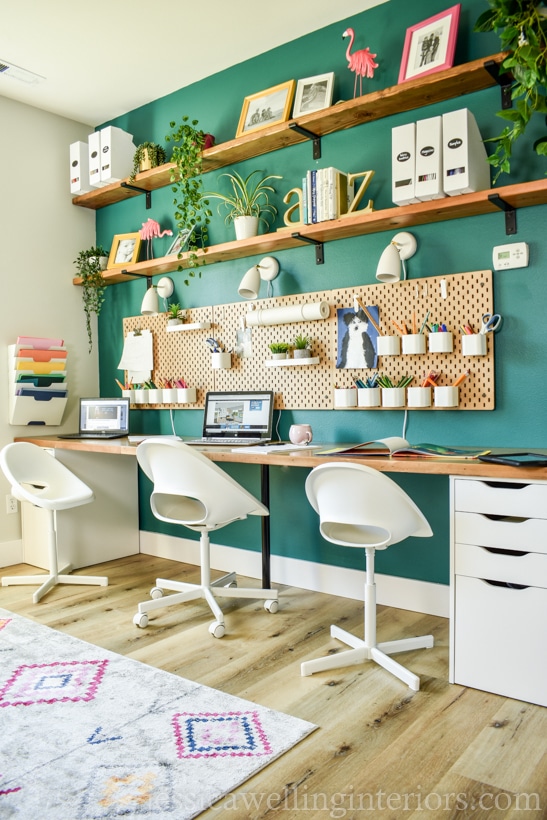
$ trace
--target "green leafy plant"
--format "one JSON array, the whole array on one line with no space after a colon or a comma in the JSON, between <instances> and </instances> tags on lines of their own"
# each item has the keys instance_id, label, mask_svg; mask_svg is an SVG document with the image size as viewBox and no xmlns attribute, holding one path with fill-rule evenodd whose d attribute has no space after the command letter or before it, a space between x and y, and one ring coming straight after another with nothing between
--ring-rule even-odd
<instances>
[{"instance_id":1,"label":"green leafy plant","mask_svg":"<svg viewBox=\"0 0 547 820\"><path fill-rule=\"evenodd\" d=\"M221 208L225 208L227 212L225 218L226 225L239 216L255 216L269 228L268 217L274 217L278 210L269 200L269 194L275 193L275 189L267 182L274 179L283 179L278 175L269 175L256 178L256 176L265 173L260 170L254 170L245 178L236 172L220 174L231 182L232 193L225 194L214 192L208 192L203 195L207 203L209 198L219 199L220 203L218 207L219 213Z\"/></svg>"},{"instance_id":2,"label":"green leafy plant","mask_svg":"<svg viewBox=\"0 0 547 820\"><path fill-rule=\"evenodd\" d=\"M293 341L293 347L298 350L303 350L311 348L311 340L308 336L304 335L296 335Z\"/></svg>"},{"instance_id":3,"label":"green leafy plant","mask_svg":"<svg viewBox=\"0 0 547 820\"><path fill-rule=\"evenodd\" d=\"M498 111L498 116L509 122L500 135L487 141L496 143L496 147L488 162L497 169L494 181L503 173L509 173L514 143L523 136L534 113L547 114L547 11L544 5L536 0L487 0L490 8L482 13L476 21L474 30L480 32L498 31L503 50L510 52L501 65L501 71L510 72L513 78L512 93L514 108ZM538 155L547 156L547 135L535 142L534 149Z\"/></svg>"},{"instance_id":4,"label":"green leafy plant","mask_svg":"<svg viewBox=\"0 0 547 820\"><path fill-rule=\"evenodd\" d=\"M187 273L191 277L195 276L195 270L200 264L197 254L198 249L205 251L208 238L208 227L212 214L204 197L201 177L202 169L202 152L207 143L212 144L213 138L197 128L198 120L190 121L188 116L182 116L182 122L177 126L175 121L170 122L171 131L166 137L166 141L174 143L171 159L175 166L171 173L172 191L174 195L173 202L175 209L174 219L179 233L190 231L187 244L189 268ZM184 270L181 264L177 270ZM189 285L189 280L185 279L185 284Z\"/></svg>"},{"instance_id":5,"label":"green leafy plant","mask_svg":"<svg viewBox=\"0 0 547 820\"><path fill-rule=\"evenodd\" d=\"M166 159L165 151L163 147L153 142L145 142L137 146L133 159L133 170L129 178L129 183L134 184L136 175L141 171L141 166L145 161L147 157L150 164L150 168L155 168L165 163Z\"/></svg>"},{"instance_id":6,"label":"green leafy plant","mask_svg":"<svg viewBox=\"0 0 547 820\"><path fill-rule=\"evenodd\" d=\"M291 347L290 343L279 342L269 344L269 348L272 353L273 354L288 353Z\"/></svg>"},{"instance_id":7,"label":"green leafy plant","mask_svg":"<svg viewBox=\"0 0 547 820\"><path fill-rule=\"evenodd\" d=\"M179 303L169 303L167 312L170 318L175 319L179 318L179 314L181 307Z\"/></svg>"},{"instance_id":8,"label":"green leafy plant","mask_svg":"<svg viewBox=\"0 0 547 820\"><path fill-rule=\"evenodd\" d=\"M102 258L109 256L103 246L96 246L80 252L74 262L78 275L82 281L82 296L86 321L86 327L88 338L88 350L90 354L93 346L93 338L91 324L91 317L93 313L99 316L104 299L105 283L102 273L103 268Z\"/></svg>"}]
</instances>

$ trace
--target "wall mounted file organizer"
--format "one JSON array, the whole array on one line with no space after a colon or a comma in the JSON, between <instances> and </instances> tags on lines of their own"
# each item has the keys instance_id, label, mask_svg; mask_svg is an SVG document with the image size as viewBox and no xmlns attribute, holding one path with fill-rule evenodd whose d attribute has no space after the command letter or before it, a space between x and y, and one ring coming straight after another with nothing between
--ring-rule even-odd
<instances>
[{"instance_id":1,"label":"wall mounted file organizer","mask_svg":"<svg viewBox=\"0 0 547 820\"><path fill-rule=\"evenodd\" d=\"M16 344L8 346L9 402L9 424L17 425L59 426L61 422L67 401L66 349L61 340L32 337L19 337Z\"/></svg>"}]
</instances>

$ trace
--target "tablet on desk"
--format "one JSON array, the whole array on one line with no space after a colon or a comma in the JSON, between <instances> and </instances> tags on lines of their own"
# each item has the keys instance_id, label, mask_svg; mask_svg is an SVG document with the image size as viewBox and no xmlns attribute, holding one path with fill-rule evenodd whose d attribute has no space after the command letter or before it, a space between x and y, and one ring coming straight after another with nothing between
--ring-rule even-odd
<instances>
[{"instance_id":1,"label":"tablet on desk","mask_svg":"<svg viewBox=\"0 0 547 820\"><path fill-rule=\"evenodd\" d=\"M480 461L515 466L547 466L547 455L526 452L521 453L493 454L484 455L478 457Z\"/></svg>"}]
</instances>

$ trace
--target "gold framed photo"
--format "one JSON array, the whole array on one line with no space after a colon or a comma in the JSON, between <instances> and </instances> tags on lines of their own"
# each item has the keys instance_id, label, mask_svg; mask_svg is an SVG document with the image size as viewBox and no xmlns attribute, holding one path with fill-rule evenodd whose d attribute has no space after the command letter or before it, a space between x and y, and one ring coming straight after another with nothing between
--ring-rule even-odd
<instances>
[{"instance_id":1,"label":"gold framed photo","mask_svg":"<svg viewBox=\"0 0 547 820\"><path fill-rule=\"evenodd\" d=\"M140 232L123 234L114 236L113 239L108 262L108 268L117 268L126 266L137 262L139 256L141 241Z\"/></svg>"},{"instance_id":2,"label":"gold framed photo","mask_svg":"<svg viewBox=\"0 0 547 820\"><path fill-rule=\"evenodd\" d=\"M295 90L295 80L291 80L249 96L245 97L236 133L236 137L282 122L286 122L289 118Z\"/></svg>"}]
</instances>

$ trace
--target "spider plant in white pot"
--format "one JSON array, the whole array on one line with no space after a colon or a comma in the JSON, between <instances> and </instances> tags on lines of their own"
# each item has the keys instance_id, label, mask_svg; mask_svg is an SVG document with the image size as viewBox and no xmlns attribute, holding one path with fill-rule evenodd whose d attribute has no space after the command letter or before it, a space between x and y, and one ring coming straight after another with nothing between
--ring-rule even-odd
<instances>
[{"instance_id":1,"label":"spider plant in white pot","mask_svg":"<svg viewBox=\"0 0 547 820\"><path fill-rule=\"evenodd\" d=\"M254 170L245 178L236 172L223 173L220 177L227 177L230 182L232 189L231 193L225 194L214 192L208 192L202 195L205 199L212 198L220 200L218 210L225 208L227 212L225 218L226 223L233 222L237 239L245 239L258 234L261 221L265 226L267 231L270 226L268 219L277 215L277 209L269 200L269 194L275 193L275 189L269 184L270 180L283 178L278 175L259 176L264 172L260 170Z\"/></svg>"}]
</instances>

